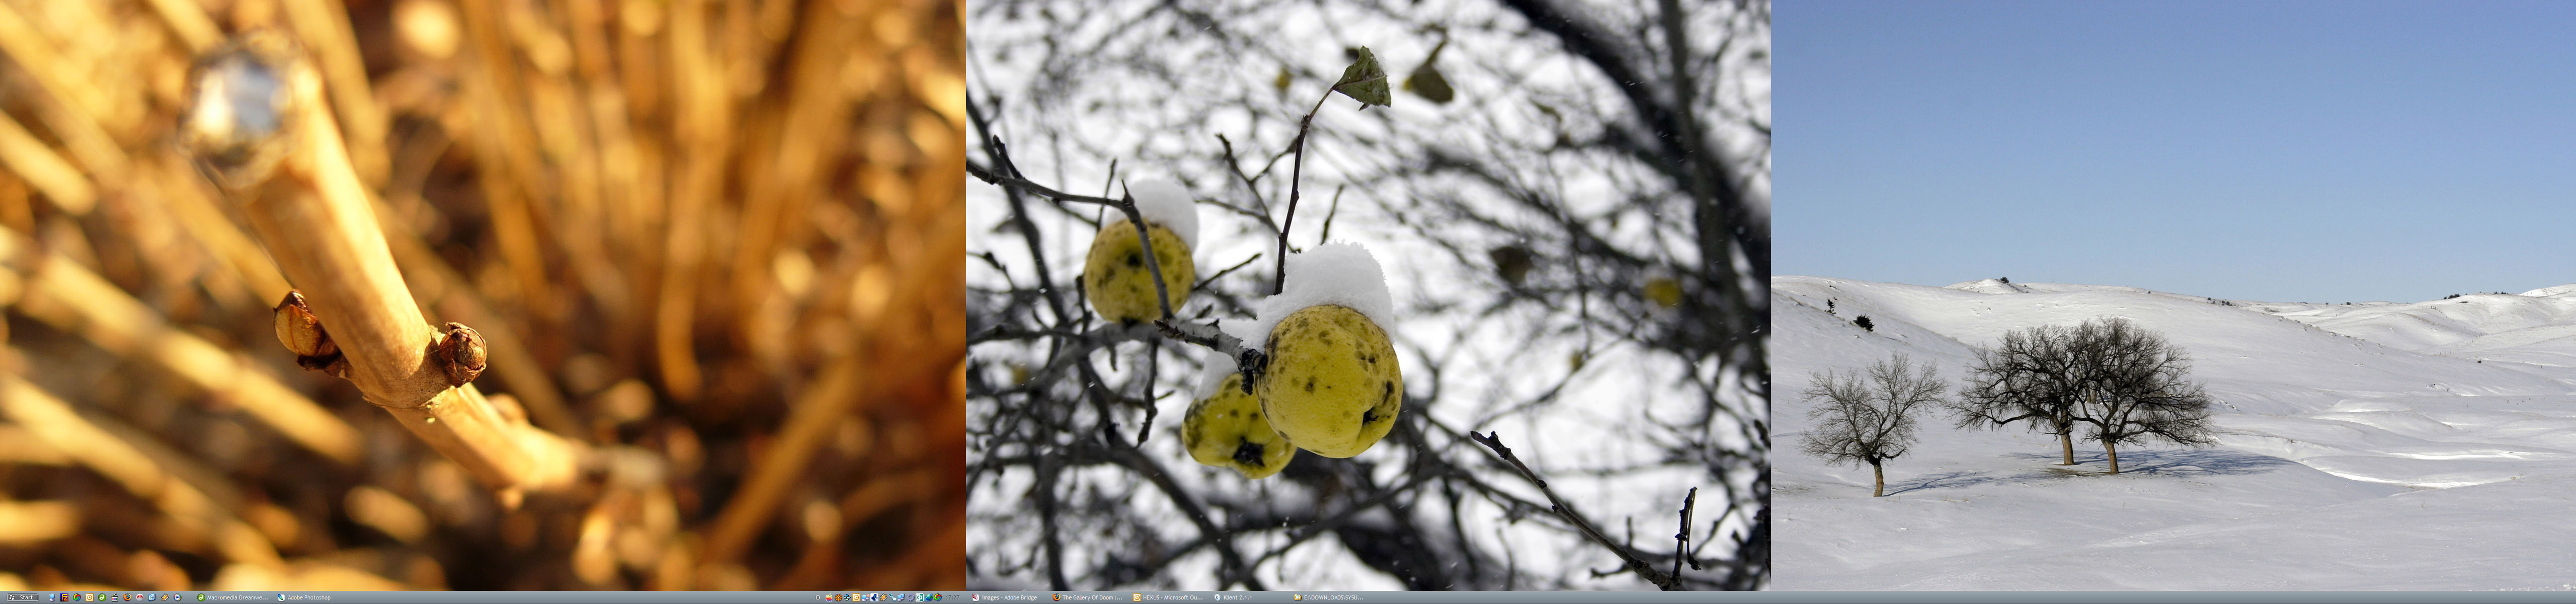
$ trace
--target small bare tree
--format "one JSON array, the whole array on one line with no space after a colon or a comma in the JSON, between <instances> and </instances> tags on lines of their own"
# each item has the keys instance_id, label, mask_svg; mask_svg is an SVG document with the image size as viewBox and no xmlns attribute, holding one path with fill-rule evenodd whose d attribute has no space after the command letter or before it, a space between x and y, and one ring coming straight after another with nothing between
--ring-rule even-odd
<instances>
[{"instance_id":1,"label":"small bare tree","mask_svg":"<svg viewBox=\"0 0 2576 604\"><path fill-rule=\"evenodd\" d=\"M2075 465L2072 455L2073 430L2082 393L2077 386L2085 380L2084 369L2074 352L2075 330L2064 326L2039 326L2008 332L1997 346L1977 350L1978 361L1970 370L1960 397L1948 405L1955 414L1957 427L1999 427L2020 421L2035 431L2057 435L2061 443L2062 465Z\"/></svg>"},{"instance_id":2,"label":"small bare tree","mask_svg":"<svg viewBox=\"0 0 2576 604\"><path fill-rule=\"evenodd\" d=\"M1805 453L1826 459L1830 463L1868 464L1874 471L1873 497L1884 496L1883 462L1903 456L1915 440L1916 417L1923 409L1940 403L1947 385L1936 377L1934 368L1928 364L1916 368L1905 354L1897 354L1868 368L1865 382L1861 370L1846 372L1834 370L1811 375L1810 385L1801 395L1808 401L1821 403L1809 410L1808 415L1818 426L1808 434L1801 448Z\"/></svg>"},{"instance_id":3,"label":"small bare tree","mask_svg":"<svg viewBox=\"0 0 2576 604\"><path fill-rule=\"evenodd\" d=\"M2201 385L2186 380L2189 369L2188 355L2158 332L2139 327L2129 320L2113 318L2088 321L2074 329L2075 356L2085 378L2080 386L2085 395L2076 420L2093 427L2088 439L2103 443L2111 475L2120 473L2117 444L2159 439L2192 446L2215 445L2209 407L2211 402Z\"/></svg>"}]
</instances>

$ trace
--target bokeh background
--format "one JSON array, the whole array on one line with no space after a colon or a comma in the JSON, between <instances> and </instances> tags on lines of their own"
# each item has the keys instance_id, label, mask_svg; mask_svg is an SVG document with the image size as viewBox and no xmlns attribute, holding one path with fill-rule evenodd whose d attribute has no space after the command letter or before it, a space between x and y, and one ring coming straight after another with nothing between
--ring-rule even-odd
<instances>
[{"instance_id":1,"label":"bokeh background","mask_svg":"<svg viewBox=\"0 0 2576 604\"><path fill-rule=\"evenodd\" d=\"M963 578L961 224L962 34L958 4L944 1L538 2L507 0L0 0L0 302L7 320L0 381L0 589L920 589L958 586ZM174 142L192 57L243 31L266 28L296 39L322 74L351 156L409 286L432 321L465 322L491 340L491 367L477 385L517 403L536 426L595 448L646 452L654 481L603 481L508 508L339 380L299 369L271 334L270 307L291 287L225 196L201 179Z\"/></svg>"}]
</instances>

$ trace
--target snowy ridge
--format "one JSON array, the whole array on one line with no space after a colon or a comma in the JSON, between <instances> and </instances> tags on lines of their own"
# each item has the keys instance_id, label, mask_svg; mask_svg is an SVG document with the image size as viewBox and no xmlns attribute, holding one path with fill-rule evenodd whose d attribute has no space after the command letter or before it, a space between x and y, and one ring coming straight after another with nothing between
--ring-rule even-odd
<instances>
[{"instance_id":1,"label":"snowy ridge","mask_svg":"<svg viewBox=\"0 0 2576 604\"><path fill-rule=\"evenodd\" d=\"M2526 292L2519 295L2533 297L2576 297L2576 283L2537 289Z\"/></svg>"},{"instance_id":2,"label":"snowy ridge","mask_svg":"<svg viewBox=\"0 0 2576 604\"><path fill-rule=\"evenodd\" d=\"M2562 367L2576 367L2576 290L2537 296L2479 293L2420 303L2321 306L2304 310L2282 310L2280 316L2346 335L2382 342L2400 349L2477 360L2495 359ZM2545 288L2533 292L2548 292L2556 288Z\"/></svg>"},{"instance_id":3,"label":"snowy ridge","mask_svg":"<svg viewBox=\"0 0 2576 604\"><path fill-rule=\"evenodd\" d=\"M2027 293L2032 290L1995 278L1954 284L1944 287L1948 289L1954 289L1992 294L2015 293Z\"/></svg>"},{"instance_id":4,"label":"snowy ridge","mask_svg":"<svg viewBox=\"0 0 2576 604\"><path fill-rule=\"evenodd\" d=\"M1773 466L1781 525L1775 543L1781 589L2504 589L2560 586L2565 568L2576 567L2576 515L2562 513L2576 493L2576 294L2576 287L2522 296L2483 294L2427 302L2324 305L2221 300L2128 287L1981 281L1934 287L1786 275L1773 278L1774 438L1788 441ZM1810 426L1801 396L1813 371L1864 366L1898 351L1931 363L1954 386L1974 360L1974 346L1993 344L2007 330L2120 316L2162 332L2194 360L2192 375L2218 400L2219 447L2192 449L2163 444L2121 447L2123 475L2107 475L2098 443L2076 442L2076 466L2059 466L2056 438L2023 430L1954 430L1947 416L1925 417L1913 452L1887 464L1887 497L1872 499L1870 469L1829 465L1793 451ZM1875 330L1854 325L1865 314Z\"/></svg>"}]
</instances>

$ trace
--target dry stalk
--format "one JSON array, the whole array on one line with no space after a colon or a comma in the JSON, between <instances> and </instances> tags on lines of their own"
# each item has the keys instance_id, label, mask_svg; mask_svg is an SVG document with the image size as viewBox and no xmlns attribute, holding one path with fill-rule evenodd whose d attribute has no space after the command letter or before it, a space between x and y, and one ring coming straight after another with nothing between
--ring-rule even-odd
<instances>
[{"instance_id":1,"label":"dry stalk","mask_svg":"<svg viewBox=\"0 0 2576 604\"><path fill-rule=\"evenodd\" d=\"M622 243L643 241L636 213L630 207L638 191L633 134L613 61L615 55L609 41L610 18L602 4L577 1L566 6L578 93L593 144L575 159L578 172L586 172L597 218L593 223L577 225L588 232L567 238L568 243L583 247L571 253L586 273L601 270L592 263L607 264L608 273L590 278L614 287L592 286L607 290L594 295L611 324L631 324L636 316L636 268L609 260L620 256Z\"/></svg>"},{"instance_id":2,"label":"dry stalk","mask_svg":"<svg viewBox=\"0 0 2576 604\"><path fill-rule=\"evenodd\" d=\"M81 515L77 504L67 501L15 501L0 498L0 545L20 547L73 536L79 530Z\"/></svg>"},{"instance_id":3,"label":"dry stalk","mask_svg":"<svg viewBox=\"0 0 2576 604\"><path fill-rule=\"evenodd\" d=\"M17 306L22 313L63 331L79 335L100 348L121 355L146 357L219 401L237 407L309 450L342 464L357 464L361 452L357 431L330 412L221 347L168 324L160 315L101 277L59 254L39 254L24 235L0 228L0 265L25 273L24 290Z\"/></svg>"},{"instance_id":4,"label":"dry stalk","mask_svg":"<svg viewBox=\"0 0 2576 604\"><path fill-rule=\"evenodd\" d=\"M272 568L283 565L272 543L228 509L224 500L238 500L238 496L218 498L182 476L220 476L200 469L179 468L182 462L168 454L156 455L116 431L76 412L70 404L12 374L0 373L0 415L24 427L31 435L75 461L120 485L139 499L151 503L175 521L165 526L185 533L180 541L212 543L215 553L230 561Z\"/></svg>"},{"instance_id":5,"label":"dry stalk","mask_svg":"<svg viewBox=\"0 0 2576 604\"><path fill-rule=\"evenodd\" d=\"M781 296L770 264L790 241L796 218L809 215L807 194L822 176L829 151L844 142L842 129L822 129L810 135L783 137L777 142L769 171L772 177L753 181L756 193L745 197L733 269L735 290L763 296ZM843 18L839 9L819 4L808 6L794 58L784 119L786 124L839 123L834 113L850 111L846 97L852 87L841 85L845 55L882 53L870 37L857 35L858 18ZM765 323L788 320L759 302L735 309L744 333L765 333ZM754 354L775 363L787 354L780 345L776 351L754 348Z\"/></svg>"},{"instance_id":6,"label":"dry stalk","mask_svg":"<svg viewBox=\"0 0 2576 604\"><path fill-rule=\"evenodd\" d=\"M608 236L617 217L606 209L615 194L604 192L605 159L592 141L600 140L597 104L586 93L606 84L574 77L574 65L583 65L585 77L605 71L606 66L577 62L574 38L585 35L598 42L595 27L575 27L567 32L543 14L548 8L526 3L510 3L507 22L532 69L521 69L528 105L523 113L548 117L532 121L546 163L554 176L551 189L537 198L554 200L546 224L555 228L546 241L560 244L548 256L564 262L564 271L599 309L586 322L622 325L633 323L635 310L627 306L633 289ZM562 6L565 20L596 24L603 6L583 2ZM579 304L584 297L574 294L561 304ZM593 45L589 58L604 58ZM539 425L570 432L539 421Z\"/></svg>"},{"instance_id":7,"label":"dry stalk","mask_svg":"<svg viewBox=\"0 0 2576 604\"><path fill-rule=\"evenodd\" d=\"M482 174L477 183L486 199L501 263L516 280L519 301L529 317L545 320L557 316L537 224L544 221L534 200L543 198L545 189L537 172L544 163L524 110L527 96L517 75L516 60L503 36L505 28L500 22L503 8L487 0L468 0L460 5L466 42L473 58L461 88L475 118L466 136Z\"/></svg>"},{"instance_id":8,"label":"dry stalk","mask_svg":"<svg viewBox=\"0 0 2576 604\"><path fill-rule=\"evenodd\" d=\"M200 155L246 212L289 281L302 289L316 318L346 357L348 378L371 403L385 409L416 435L492 489L505 507L513 507L526 492L558 490L573 484L586 451L574 443L506 416L469 383L451 386L445 355L431 354L443 334L431 326L405 284L378 225L370 195L349 164L337 126L324 107L320 74L281 39L256 33L206 59L195 78L201 94L193 114L234 120L228 124L190 123L190 131L198 134ZM224 164L223 142L274 147L281 158L273 169ZM277 132L254 128L262 111L275 111ZM204 103L228 103L218 111L206 109Z\"/></svg>"},{"instance_id":9,"label":"dry stalk","mask_svg":"<svg viewBox=\"0 0 2576 604\"><path fill-rule=\"evenodd\" d=\"M844 555L845 541L851 529L903 504L924 499L937 493L935 471L916 469L899 473L873 477L843 497L838 506L839 522L837 530L808 544L795 565L766 589L774 590L828 589Z\"/></svg>"},{"instance_id":10,"label":"dry stalk","mask_svg":"<svg viewBox=\"0 0 2576 604\"><path fill-rule=\"evenodd\" d=\"M123 177L128 167L125 157L101 123L110 116L100 114L114 105L103 101L107 95L78 74L70 73L56 50L20 12L6 4L0 4L0 51L5 51L47 94L36 102L45 122L63 142L72 157L87 168L90 174L101 182L116 182Z\"/></svg>"},{"instance_id":11,"label":"dry stalk","mask_svg":"<svg viewBox=\"0 0 2576 604\"><path fill-rule=\"evenodd\" d=\"M804 479L809 461L860 402L861 354L849 354L821 371L820 380L795 402L782 434L759 456L753 473L708 530L705 563L729 563L742 555L773 517L778 506L797 482Z\"/></svg>"},{"instance_id":12,"label":"dry stalk","mask_svg":"<svg viewBox=\"0 0 2576 604\"><path fill-rule=\"evenodd\" d=\"M0 112L0 162L40 192L59 209L73 215L86 215L95 205L96 191L85 175L12 118Z\"/></svg>"},{"instance_id":13,"label":"dry stalk","mask_svg":"<svg viewBox=\"0 0 2576 604\"><path fill-rule=\"evenodd\" d=\"M816 381L795 401L782 433L753 465L754 471L708 529L703 563L711 566L729 563L740 557L777 514L777 508L800 481L808 478L809 463L842 422L854 421L867 402L891 398L904 377L958 371L963 354L964 325L935 319L922 323L861 324L854 339L877 344L862 347L819 369ZM893 284L897 291L926 291L952 284L963 269L963 255L954 255L940 262L920 262L899 268ZM962 475L964 416L954 412L933 414L923 432L940 436L923 444L925 448L943 451L940 463L957 465L941 469ZM924 249L964 249L962 214L926 223L924 231L938 234L924 241ZM960 180L962 160L925 171L914 185L926 190ZM930 204L956 204L961 191L951 190L925 196ZM922 540L923 549L953 548L963 540ZM908 458L902 451L879 451L872 455ZM917 316L934 315L926 310L898 314ZM857 522L861 517L845 512L845 522ZM939 303L915 302L927 308ZM852 502L852 512L865 511ZM941 559L934 555L919 560Z\"/></svg>"},{"instance_id":14,"label":"dry stalk","mask_svg":"<svg viewBox=\"0 0 2576 604\"><path fill-rule=\"evenodd\" d=\"M45 91L64 104L83 112L104 112L111 104L104 102L104 94L77 74L70 72L69 63L60 59L57 51L29 18L11 5L0 5L0 47Z\"/></svg>"},{"instance_id":15,"label":"dry stalk","mask_svg":"<svg viewBox=\"0 0 2576 604\"><path fill-rule=\"evenodd\" d=\"M667 41L675 79L674 138L690 152L681 155L672 185L663 274L660 283L655 324L655 349L667 393L683 402L699 399L705 385L704 370L697 361L693 332L701 269L706 261L707 223L723 191L724 158L729 154L729 94L707 43L707 5L684 3L670 6Z\"/></svg>"},{"instance_id":16,"label":"dry stalk","mask_svg":"<svg viewBox=\"0 0 2576 604\"><path fill-rule=\"evenodd\" d=\"M212 49L223 42L221 31L201 4L188 0L149 0L155 11L159 13L170 28L192 52L201 53Z\"/></svg>"},{"instance_id":17,"label":"dry stalk","mask_svg":"<svg viewBox=\"0 0 2576 604\"><path fill-rule=\"evenodd\" d=\"M162 182L159 189L165 193L165 206L171 210L180 225L197 239L250 289L251 304L264 308L291 289L276 266L263 249L235 224L206 192L200 179L188 165L185 157L152 162L158 164L153 170Z\"/></svg>"},{"instance_id":18,"label":"dry stalk","mask_svg":"<svg viewBox=\"0 0 2576 604\"><path fill-rule=\"evenodd\" d=\"M0 423L0 464L31 466L66 466L73 463L69 456L37 439L37 435L26 428L14 423Z\"/></svg>"},{"instance_id":19,"label":"dry stalk","mask_svg":"<svg viewBox=\"0 0 2576 604\"><path fill-rule=\"evenodd\" d=\"M494 372L524 405L532 422L546 430L578 434L581 426L555 384L523 340L480 296L475 295L467 280L415 234L388 205L379 205L375 208L387 241L400 266L409 269L405 276L415 296L431 301L435 311L471 325L482 325L478 330L486 340Z\"/></svg>"},{"instance_id":20,"label":"dry stalk","mask_svg":"<svg viewBox=\"0 0 2576 604\"><path fill-rule=\"evenodd\" d=\"M348 11L339 0L284 0L283 7L293 29L318 62L345 133L350 138L347 146L353 166L363 182L381 184L389 172L385 149L387 125L384 111L377 105L348 17Z\"/></svg>"}]
</instances>

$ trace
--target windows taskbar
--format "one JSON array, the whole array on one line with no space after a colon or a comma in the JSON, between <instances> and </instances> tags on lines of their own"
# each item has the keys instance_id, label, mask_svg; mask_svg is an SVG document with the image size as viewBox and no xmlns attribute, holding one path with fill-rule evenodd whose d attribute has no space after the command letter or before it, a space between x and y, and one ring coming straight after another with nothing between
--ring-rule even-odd
<instances>
[{"instance_id":1,"label":"windows taskbar","mask_svg":"<svg viewBox=\"0 0 2576 604\"><path fill-rule=\"evenodd\" d=\"M1933 592L1442 592L1320 591L1222 592L1210 591L1015 591L965 590L934 592L476 592L363 592L341 591L266 592L217 591L153 592L5 592L5 602L76 602L211 603L288 602L346 604L426 604L451 602L481 604L680 604L684 603L797 604L812 602L906 602L980 604L991 602L1010 604L1140 602L1344 603L1433 604L1484 602L1507 604L1579 603L1586 604L1742 603L1747 604L2049 604L2068 602L2091 604L2145 604L2171 602L2198 604L2393 604L2432 601L2473 604L2576 604L2576 591L2394 592L2259 592L2237 591L2169 592L1985 592L1963 591Z\"/></svg>"}]
</instances>

